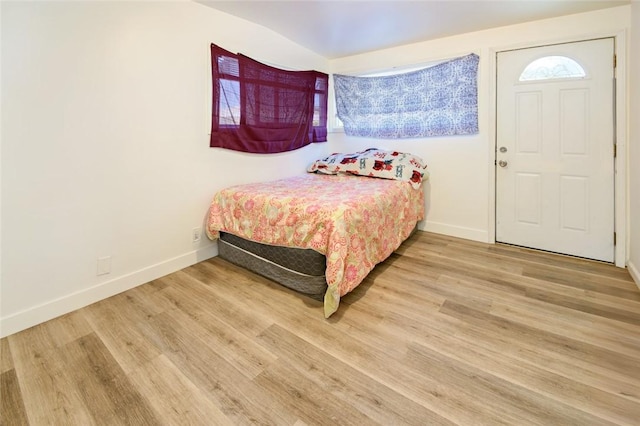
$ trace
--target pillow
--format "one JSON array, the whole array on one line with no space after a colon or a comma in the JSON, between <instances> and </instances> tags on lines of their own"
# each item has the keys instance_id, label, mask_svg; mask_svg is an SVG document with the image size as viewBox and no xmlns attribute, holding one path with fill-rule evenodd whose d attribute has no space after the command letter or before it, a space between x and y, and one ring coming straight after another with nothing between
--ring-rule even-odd
<instances>
[{"instance_id":1,"label":"pillow","mask_svg":"<svg viewBox=\"0 0 640 426\"><path fill-rule=\"evenodd\" d=\"M348 173L356 175L407 181L415 188L419 188L423 180L428 178L427 166L421 158L412 154L395 151L387 151L374 148L370 148L365 151L347 154L341 153L335 153L329 156L315 161L308 167L307 171L328 174Z\"/></svg>"}]
</instances>

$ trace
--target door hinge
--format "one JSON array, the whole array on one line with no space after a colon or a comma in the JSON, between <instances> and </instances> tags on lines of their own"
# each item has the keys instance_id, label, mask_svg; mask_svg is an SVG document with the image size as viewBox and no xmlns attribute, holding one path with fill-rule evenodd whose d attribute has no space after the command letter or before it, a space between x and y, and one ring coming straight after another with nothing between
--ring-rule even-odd
<instances>
[{"instance_id":1,"label":"door hinge","mask_svg":"<svg viewBox=\"0 0 640 426\"><path fill-rule=\"evenodd\" d=\"M613 234L613 244L615 247L617 239L616 237L617 237L616 232L615 231Z\"/></svg>"},{"instance_id":2,"label":"door hinge","mask_svg":"<svg viewBox=\"0 0 640 426\"><path fill-rule=\"evenodd\" d=\"M617 156L617 144L614 144L613 147L613 157L616 158Z\"/></svg>"},{"instance_id":3,"label":"door hinge","mask_svg":"<svg viewBox=\"0 0 640 426\"><path fill-rule=\"evenodd\" d=\"M617 55L614 54L613 57L613 67L614 69L617 68Z\"/></svg>"}]
</instances>

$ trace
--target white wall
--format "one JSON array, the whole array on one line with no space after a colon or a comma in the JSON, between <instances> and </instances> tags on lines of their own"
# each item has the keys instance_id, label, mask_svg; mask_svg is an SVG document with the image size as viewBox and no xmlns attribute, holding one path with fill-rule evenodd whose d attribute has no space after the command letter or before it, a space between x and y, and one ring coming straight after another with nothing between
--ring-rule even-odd
<instances>
[{"instance_id":1,"label":"white wall","mask_svg":"<svg viewBox=\"0 0 640 426\"><path fill-rule=\"evenodd\" d=\"M629 218L630 236L630 250L628 268L640 288L640 118L640 4L640 0L634 0L631 5L631 20L632 24L630 49L631 55L630 76L632 76L630 95L631 106L630 111L630 141L629 146L630 150L629 161L630 183L629 188L630 210Z\"/></svg>"},{"instance_id":2,"label":"white wall","mask_svg":"<svg viewBox=\"0 0 640 426\"><path fill-rule=\"evenodd\" d=\"M2 71L1 243L0 332L4 336L158 277L216 254L216 246L204 238L200 244L191 243L191 229L202 225L211 196L218 189L236 183L259 181L301 173L310 161L328 152L328 144L316 144L291 153L268 155L245 154L208 148L211 107L210 42L283 67L327 71L329 61L268 30L193 2L2 2L1 7ZM111 256L111 274L97 276L97 257Z\"/></svg>"},{"instance_id":3,"label":"white wall","mask_svg":"<svg viewBox=\"0 0 640 426\"><path fill-rule=\"evenodd\" d=\"M488 242L494 241L494 159L495 81L495 55L497 51L552 43L574 41L587 38L623 34L629 27L629 5L616 8L504 27L408 45L329 61L331 72L347 74L385 69L395 66L405 66L460 56L473 52L480 56L478 83L479 99L479 134L471 136L402 140L377 140L362 138L348 137L341 133L331 133L330 138L330 151L349 151L375 146L409 151L421 156L427 161L431 182L426 185L426 194L427 219L423 226L425 230ZM624 51L620 58L624 60Z\"/></svg>"}]
</instances>

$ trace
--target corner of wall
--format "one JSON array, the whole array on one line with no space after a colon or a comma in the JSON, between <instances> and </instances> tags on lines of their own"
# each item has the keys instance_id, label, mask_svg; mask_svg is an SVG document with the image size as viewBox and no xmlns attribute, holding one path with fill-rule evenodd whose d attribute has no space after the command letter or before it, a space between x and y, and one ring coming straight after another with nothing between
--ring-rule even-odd
<instances>
[{"instance_id":1,"label":"corner of wall","mask_svg":"<svg viewBox=\"0 0 640 426\"><path fill-rule=\"evenodd\" d=\"M634 263L630 262L629 262L627 266L627 268L632 278L635 282L638 288L640 289L640 270L636 267Z\"/></svg>"},{"instance_id":2,"label":"corner of wall","mask_svg":"<svg viewBox=\"0 0 640 426\"><path fill-rule=\"evenodd\" d=\"M630 166L640 161L640 123L636 120L631 119L629 125L628 150L629 154L627 163L629 179L628 198L628 225L629 247L627 263L627 268L639 289L640 287L640 169ZM636 77L640 75L640 55L636 52L640 52L640 1L635 0L631 4L631 22L629 50L630 57L629 74L630 78L629 99L629 117L636 117L640 112L640 80Z\"/></svg>"}]
</instances>

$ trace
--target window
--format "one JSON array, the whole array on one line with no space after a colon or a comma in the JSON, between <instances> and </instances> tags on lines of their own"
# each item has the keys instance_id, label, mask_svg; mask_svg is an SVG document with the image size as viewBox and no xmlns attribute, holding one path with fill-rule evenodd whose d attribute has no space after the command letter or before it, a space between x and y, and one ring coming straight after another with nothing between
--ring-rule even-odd
<instances>
[{"instance_id":1,"label":"window","mask_svg":"<svg viewBox=\"0 0 640 426\"><path fill-rule=\"evenodd\" d=\"M404 74L410 72L416 71L433 66L444 61L435 61L433 62L429 62L423 63L419 66L414 65L402 67L395 67L392 69L383 70L383 71L358 74L357 77L378 77L395 75ZM344 124L340 119L337 112L336 106L334 104L333 114L334 112L334 129L340 129L344 130Z\"/></svg>"},{"instance_id":2,"label":"window","mask_svg":"<svg viewBox=\"0 0 640 426\"><path fill-rule=\"evenodd\" d=\"M231 53L213 44L211 45L213 94L212 111L212 124L210 146L257 153L274 153L294 150L314 142L326 142L327 131L326 127L327 107L328 75L315 71L297 71L283 70L260 63L243 55Z\"/></svg>"},{"instance_id":3,"label":"window","mask_svg":"<svg viewBox=\"0 0 640 426\"><path fill-rule=\"evenodd\" d=\"M338 117L343 122L346 135L382 138L409 138L467 134L478 133L477 104L477 70L479 59L478 55L472 54L420 70L385 76L369 77L358 77L339 75L334 75L334 84Z\"/></svg>"},{"instance_id":4,"label":"window","mask_svg":"<svg viewBox=\"0 0 640 426\"><path fill-rule=\"evenodd\" d=\"M218 102L219 122L220 126L237 126L240 124L234 120L240 117L240 93L239 70L238 59L220 55L217 59L220 75L227 78L220 78L218 82L221 95Z\"/></svg>"},{"instance_id":5,"label":"window","mask_svg":"<svg viewBox=\"0 0 640 426\"><path fill-rule=\"evenodd\" d=\"M519 81L532 81L554 79L579 78L584 78L586 73L582 66L572 59L564 56L547 56L535 60L528 65L519 77Z\"/></svg>"}]
</instances>

